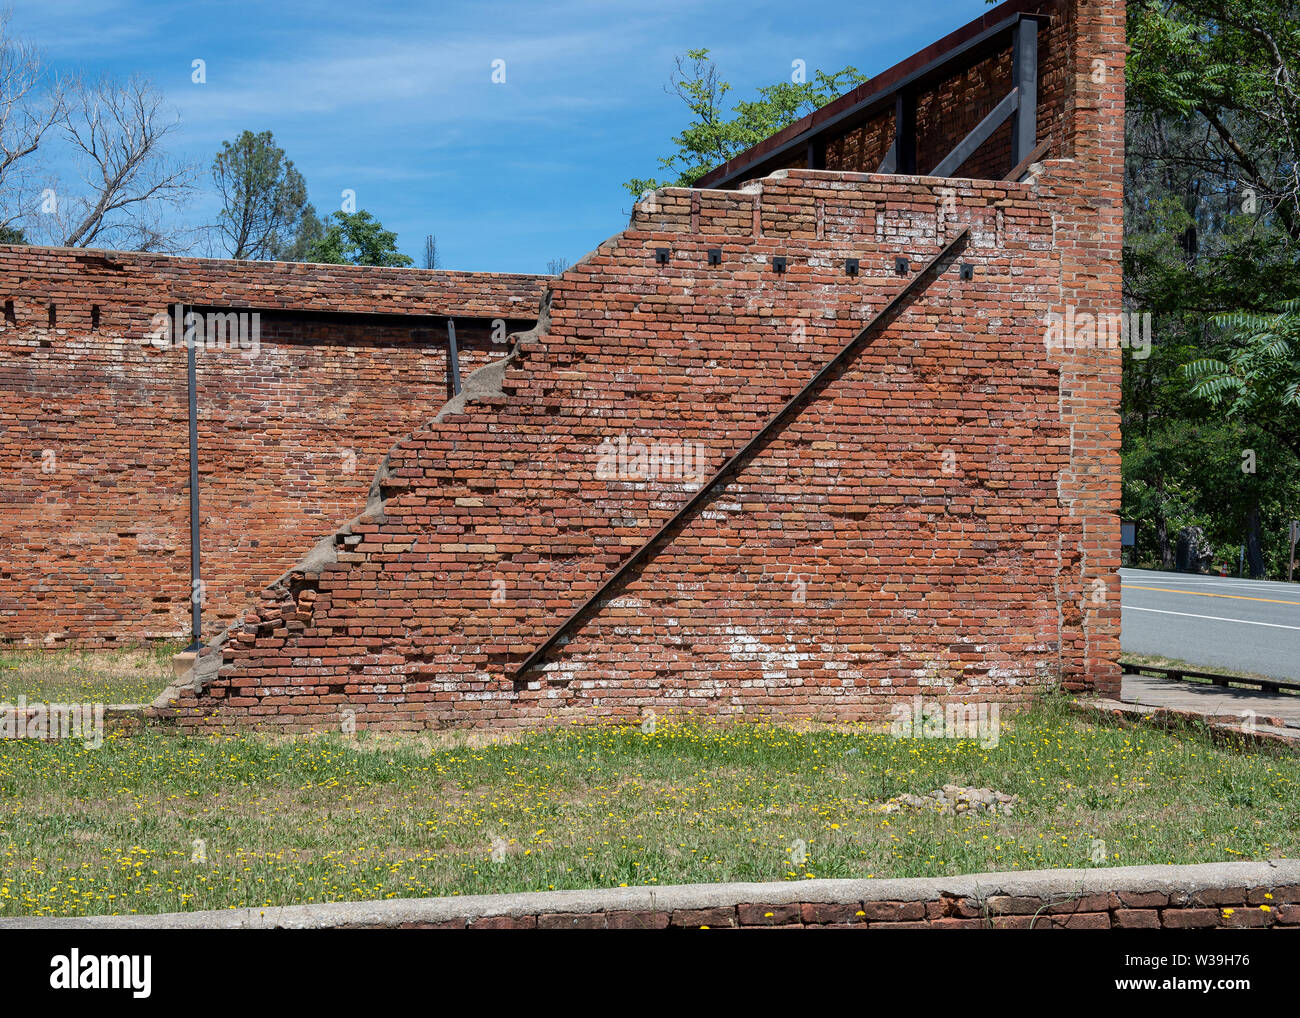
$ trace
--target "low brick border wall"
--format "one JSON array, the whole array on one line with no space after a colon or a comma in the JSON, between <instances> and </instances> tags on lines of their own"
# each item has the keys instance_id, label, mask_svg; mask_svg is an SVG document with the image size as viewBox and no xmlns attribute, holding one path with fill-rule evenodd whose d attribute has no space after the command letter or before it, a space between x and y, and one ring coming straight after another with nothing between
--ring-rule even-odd
<instances>
[{"instance_id":1,"label":"low brick border wall","mask_svg":"<svg viewBox=\"0 0 1300 1018\"><path fill-rule=\"evenodd\" d=\"M0 929L402 928L407 929L631 929L764 927L917 929L1300 928L1300 858L1276 861L992 873L936 878L709 884L358 902L144 916L0 919Z\"/></svg>"}]
</instances>

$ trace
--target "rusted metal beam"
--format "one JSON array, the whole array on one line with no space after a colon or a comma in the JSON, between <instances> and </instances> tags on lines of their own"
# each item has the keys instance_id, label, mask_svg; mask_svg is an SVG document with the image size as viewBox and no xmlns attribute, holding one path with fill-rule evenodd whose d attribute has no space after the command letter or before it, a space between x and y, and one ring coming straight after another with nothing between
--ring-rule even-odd
<instances>
[{"instance_id":1,"label":"rusted metal beam","mask_svg":"<svg viewBox=\"0 0 1300 1018\"><path fill-rule=\"evenodd\" d=\"M905 303L916 292L921 289L935 266L956 251L969 235L969 227L964 227L901 288L880 311L873 315L853 337L738 451L644 543L639 547L575 610L560 623L514 672L513 680L518 683L590 608L600 600L632 570L649 556L657 543L679 524L688 514L709 499L715 487L753 453L769 434L808 398L832 372L848 360L860 343L885 319Z\"/></svg>"},{"instance_id":2,"label":"rusted metal beam","mask_svg":"<svg viewBox=\"0 0 1300 1018\"><path fill-rule=\"evenodd\" d=\"M1039 143L1017 166L1015 166L1003 180L1003 182L1018 182L1033 163L1040 160L1051 148L1052 139L1050 137Z\"/></svg>"},{"instance_id":3,"label":"rusted metal beam","mask_svg":"<svg viewBox=\"0 0 1300 1018\"><path fill-rule=\"evenodd\" d=\"M950 176L968 160L1017 109L1020 101L1020 93L1014 88L987 116L930 172L929 176Z\"/></svg>"}]
</instances>

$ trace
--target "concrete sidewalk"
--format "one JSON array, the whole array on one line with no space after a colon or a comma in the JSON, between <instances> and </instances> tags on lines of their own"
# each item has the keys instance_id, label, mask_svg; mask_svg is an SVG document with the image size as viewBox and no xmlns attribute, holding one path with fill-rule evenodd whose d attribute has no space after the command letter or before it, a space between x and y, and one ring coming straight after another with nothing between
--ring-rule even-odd
<instances>
[{"instance_id":1,"label":"concrete sidewalk","mask_svg":"<svg viewBox=\"0 0 1300 1018\"><path fill-rule=\"evenodd\" d=\"M1121 699L1125 703L1155 707L1204 715L1209 719L1228 721L1237 724L1245 722L1253 715L1256 723L1300 730L1300 696L1237 688L1229 688L1145 675L1124 675L1122 683Z\"/></svg>"},{"instance_id":2,"label":"concrete sidewalk","mask_svg":"<svg viewBox=\"0 0 1300 1018\"><path fill-rule=\"evenodd\" d=\"M1215 686L1153 676L1124 674L1120 699L1083 699L1076 702L1076 708L1084 714L1126 722L1149 722L1166 725L1200 721L1210 726L1211 731L1260 744L1271 744L1292 750L1300 747L1300 696Z\"/></svg>"}]
</instances>

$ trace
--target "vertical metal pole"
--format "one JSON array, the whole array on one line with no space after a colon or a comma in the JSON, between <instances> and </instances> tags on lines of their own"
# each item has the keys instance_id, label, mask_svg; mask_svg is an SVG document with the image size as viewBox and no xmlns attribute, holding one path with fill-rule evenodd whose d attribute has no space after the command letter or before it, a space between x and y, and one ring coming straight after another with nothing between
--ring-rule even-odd
<instances>
[{"instance_id":1,"label":"vertical metal pole","mask_svg":"<svg viewBox=\"0 0 1300 1018\"><path fill-rule=\"evenodd\" d=\"M1037 144L1036 127L1037 113L1038 43L1038 26L1035 20L1023 17L1015 26L1013 42L1013 79L1018 92L1017 108L1013 116L1011 164L1017 167Z\"/></svg>"},{"instance_id":2,"label":"vertical metal pole","mask_svg":"<svg viewBox=\"0 0 1300 1018\"><path fill-rule=\"evenodd\" d=\"M176 304L174 334L178 334L185 343L187 352L189 448L190 472L190 524L191 574L192 642L188 650L197 651L202 643L200 534L199 519L196 353L196 341L188 336L185 328L186 308L185 304Z\"/></svg>"},{"instance_id":3,"label":"vertical metal pole","mask_svg":"<svg viewBox=\"0 0 1300 1018\"><path fill-rule=\"evenodd\" d=\"M453 389L453 395L459 395L461 388L458 359L458 350L454 320L449 318L447 323L449 342L449 351L448 355Z\"/></svg>"}]
</instances>

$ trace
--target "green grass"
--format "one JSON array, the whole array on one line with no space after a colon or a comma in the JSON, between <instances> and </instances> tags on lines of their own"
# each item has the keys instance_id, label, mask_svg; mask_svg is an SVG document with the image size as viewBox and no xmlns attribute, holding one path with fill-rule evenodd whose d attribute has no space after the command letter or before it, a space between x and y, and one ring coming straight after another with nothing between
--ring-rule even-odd
<instances>
[{"instance_id":1,"label":"green grass","mask_svg":"<svg viewBox=\"0 0 1300 1018\"><path fill-rule=\"evenodd\" d=\"M140 648L86 651L29 649L0 644L0 701L13 702L21 695L31 702L129 704L151 702L167 687L173 676L171 659L185 644L169 642Z\"/></svg>"},{"instance_id":2,"label":"green grass","mask_svg":"<svg viewBox=\"0 0 1300 1018\"><path fill-rule=\"evenodd\" d=\"M1052 701L1005 722L999 746L983 750L974 741L904 740L846 725L803 730L768 724L661 723L652 735L633 727L570 728L477 747L414 739L321 737L192 739L153 732L109 739L96 751L79 742L0 741L0 915L91 914L174 911L344 900L712 881L914 876L1090 865L1095 839L1103 839L1109 865L1198 862L1300 855L1300 758L1224 750L1197 734L1093 726ZM1021 812L1006 818L873 813L873 804L904 791L922 793L946 782L991 787L1020 796ZM808 844L805 866L790 862L796 838ZM509 844L503 862L489 858L494 837Z\"/></svg>"}]
</instances>

